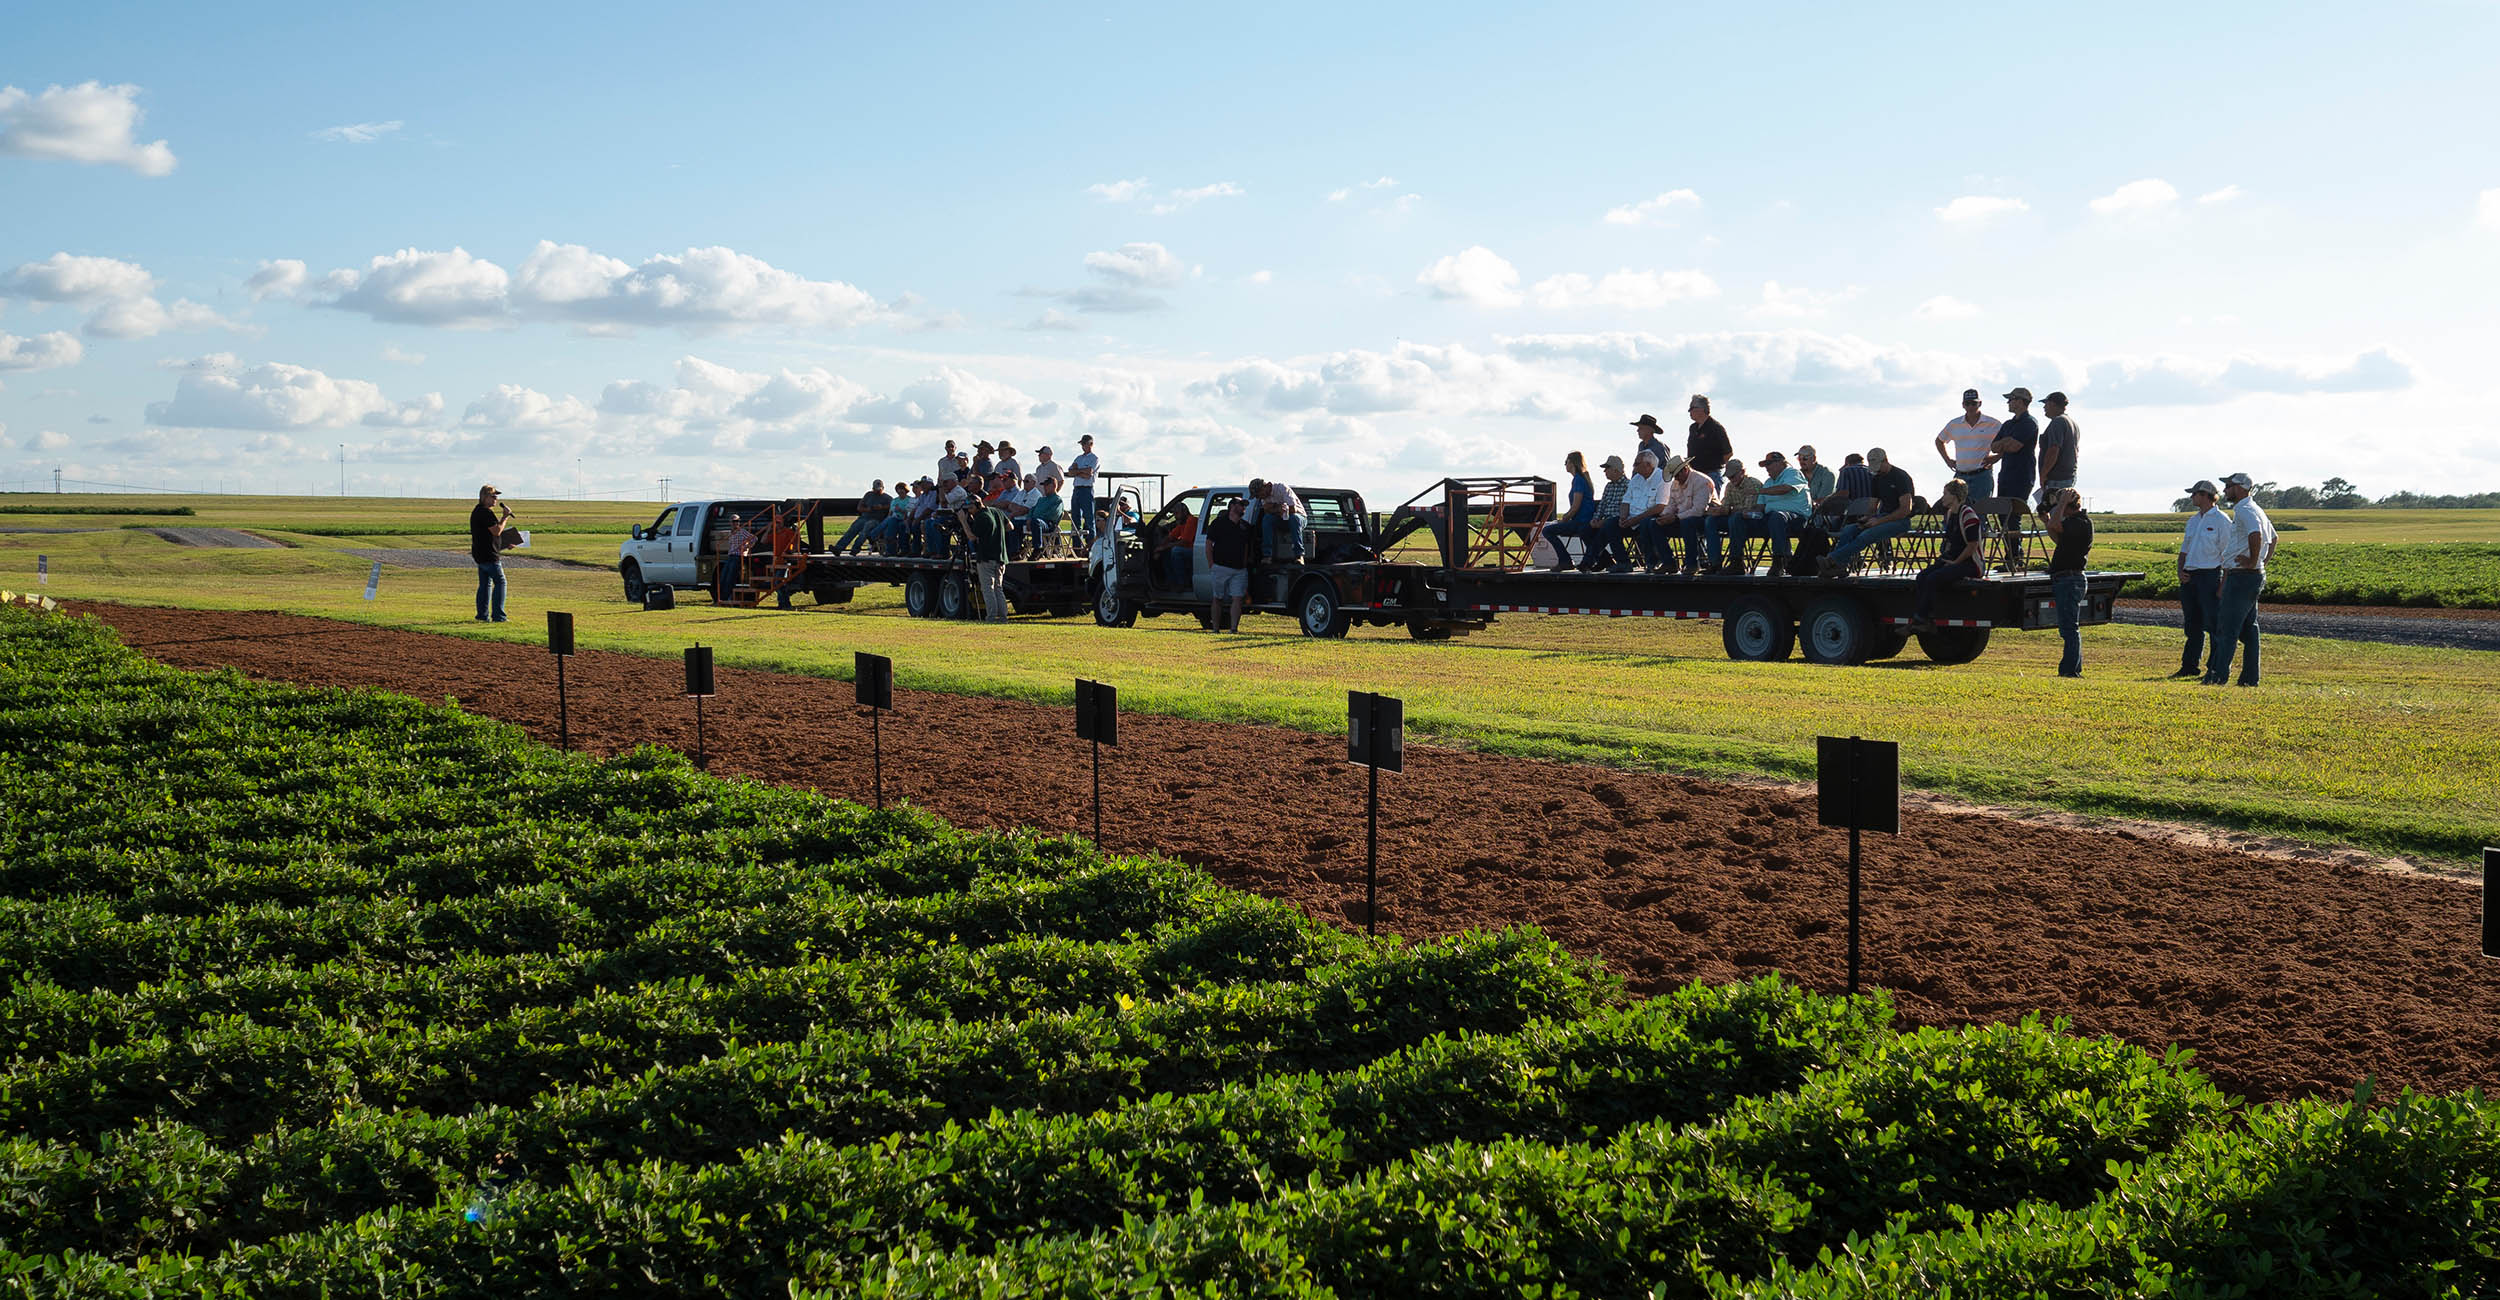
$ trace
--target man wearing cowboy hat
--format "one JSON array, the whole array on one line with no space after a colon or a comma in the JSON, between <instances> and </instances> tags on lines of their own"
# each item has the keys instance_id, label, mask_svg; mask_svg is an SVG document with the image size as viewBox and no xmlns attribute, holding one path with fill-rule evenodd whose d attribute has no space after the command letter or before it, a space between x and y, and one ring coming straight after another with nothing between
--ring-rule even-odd
<instances>
[{"instance_id":1,"label":"man wearing cowboy hat","mask_svg":"<svg viewBox=\"0 0 2500 1300\"><path fill-rule=\"evenodd\" d=\"M1663 440L1663 430L1654 416L1645 413L1632 423L1639 437L1636 456L1646 453L1651 456L1653 465L1663 465L1669 454Z\"/></svg>"}]
</instances>

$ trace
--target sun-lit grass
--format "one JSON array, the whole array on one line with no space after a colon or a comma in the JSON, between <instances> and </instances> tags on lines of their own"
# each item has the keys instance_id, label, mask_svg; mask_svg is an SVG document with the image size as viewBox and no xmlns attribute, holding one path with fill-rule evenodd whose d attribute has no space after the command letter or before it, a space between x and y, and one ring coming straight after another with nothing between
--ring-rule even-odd
<instances>
[{"instance_id":1,"label":"sun-lit grass","mask_svg":"<svg viewBox=\"0 0 2500 1300\"><path fill-rule=\"evenodd\" d=\"M1359 630L1345 642L1311 642L1281 619L1253 617L1248 635L1217 637L1171 616L1114 632L1082 620L1024 621L1002 628L907 619L890 591L866 590L854 604L789 612L716 610L699 597L673 613L646 613L624 604L616 578L603 569L513 571L514 623L490 630L470 622L472 572L386 567L378 601L360 599L369 562L344 550L401 544L457 549L456 538L303 538L291 549L189 549L120 528L81 534L0 534L0 586L29 589L37 551L54 556L49 595L232 609L275 609L463 635L536 642L549 607L574 611L583 646L669 656L696 639L717 647L722 663L845 677L856 649L893 655L903 686L1061 703L1080 674L1114 682L1131 710L1331 731L1341 727L1347 689L1402 695L1417 735L1525 756L1725 775L1810 776L1814 736L1839 733L1899 739L1912 784L1966 796L2143 816L2192 818L2457 858L2500 836L2500 702L2492 655L2272 637L2264 690L2210 689L2161 679L2176 663L2176 633L2114 626L2089 632L2085 680L2054 678L2054 633L2002 633L1977 664L1939 669L1916 656L1861 670L1729 663L1716 625L1517 616L1454 644L1416 644L1399 631ZM594 534L547 536L533 553L607 564L615 541ZM284 519L266 507L180 521L284 534ZM846 707L841 689L828 685L828 707ZM1525 790L1487 791L1487 798L1530 798ZM647 512L596 505L627 519Z\"/></svg>"}]
</instances>

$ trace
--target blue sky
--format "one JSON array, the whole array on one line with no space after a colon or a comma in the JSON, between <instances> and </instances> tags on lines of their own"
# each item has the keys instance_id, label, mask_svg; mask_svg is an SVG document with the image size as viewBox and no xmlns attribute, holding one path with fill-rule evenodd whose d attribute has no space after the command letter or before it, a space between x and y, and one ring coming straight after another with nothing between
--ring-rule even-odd
<instances>
[{"instance_id":1,"label":"blue sky","mask_svg":"<svg viewBox=\"0 0 2500 1300\"><path fill-rule=\"evenodd\" d=\"M2500 96L2487 73L2500 7L2454 0L2383 8L2142 5L2072 8L1266 6L1243 12L1146 7L484 6L90 6L17 14L0 66L0 487L72 480L335 492L341 443L352 491L459 495L492 478L518 498L600 491L839 491L926 466L945 437L1070 447L1093 431L1109 464L1203 482L1265 473L1401 499L1444 473L1552 471L1564 450L1629 450L1627 421L1710 391L1740 451L1887 446L1929 487L1933 436L1965 386L2072 392L2095 506L2156 507L2188 480L2239 469L2288 483L2341 474L2370 491L2499 489Z\"/></svg>"}]
</instances>

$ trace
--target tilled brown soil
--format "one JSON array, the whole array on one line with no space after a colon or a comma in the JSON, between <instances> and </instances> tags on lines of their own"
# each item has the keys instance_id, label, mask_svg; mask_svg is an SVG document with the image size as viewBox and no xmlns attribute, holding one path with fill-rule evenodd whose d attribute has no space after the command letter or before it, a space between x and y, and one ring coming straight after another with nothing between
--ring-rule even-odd
<instances>
[{"instance_id":1,"label":"tilled brown soil","mask_svg":"<svg viewBox=\"0 0 2500 1300\"><path fill-rule=\"evenodd\" d=\"M2261 1100L2346 1089L2362 1075L2433 1091L2500 1087L2500 963L2478 956L2480 889L2455 880L2194 848L2136 836L2033 826L1989 815L1904 811L1902 835L1867 837L1863 972L1893 993L1906 1022L1943 1024L2013 1018L2037 1009L2154 1049L2181 1043L2222 1086ZM1789 794L1696 780L1410 746L1405 773L1382 778L1382 927L1415 937L1525 922L1605 960L1643 990L1778 971L1816 989L1837 990L1845 979L1845 834L1815 827L1811 805ZM1113 850L1157 850L1330 919L1359 924L1363 914L1364 772L1345 763L1342 737L1129 715L1103 769L1104 839ZM517 723L550 742L557 738L553 665L543 650L284 615L81 605L119 628L126 642L168 663L307 684L386 687ZM884 723L886 791L963 825L1088 829L1090 770L1066 709L901 691ZM870 788L869 732L843 681L723 667L706 719L714 768L865 800ZM694 723L677 662L590 651L568 668L576 745L607 754L648 741L691 751Z\"/></svg>"}]
</instances>

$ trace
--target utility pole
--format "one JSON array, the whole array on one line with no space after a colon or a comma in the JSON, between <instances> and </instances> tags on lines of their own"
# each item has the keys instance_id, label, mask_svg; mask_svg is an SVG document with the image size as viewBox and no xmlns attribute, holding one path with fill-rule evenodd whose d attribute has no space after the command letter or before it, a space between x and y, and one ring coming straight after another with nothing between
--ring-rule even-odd
<instances>
[{"instance_id":1,"label":"utility pole","mask_svg":"<svg viewBox=\"0 0 2500 1300\"><path fill-rule=\"evenodd\" d=\"M347 494L346 485L344 444L340 442L338 446L339 464L339 494L343 499Z\"/></svg>"},{"instance_id":2,"label":"utility pole","mask_svg":"<svg viewBox=\"0 0 2500 1300\"><path fill-rule=\"evenodd\" d=\"M661 476L658 481L660 490L659 494L661 502L666 503L673 500L670 490L671 478L667 476Z\"/></svg>"},{"instance_id":3,"label":"utility pole","mask_svg":"<svg viewBox=\"0 0 2500 1300\"><path fill-rule=\"evenodd\" d=\"M61 494L63 490L62 485L62 469L56 466L53 472L53 486L56 494Z\"/></svg>"}]
</instances>

